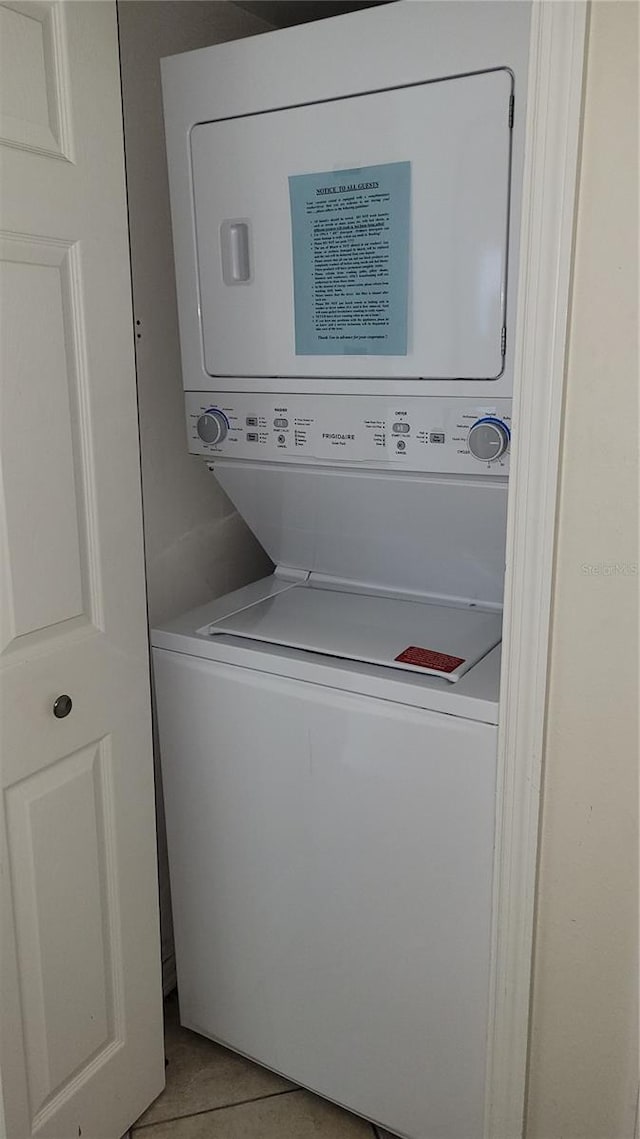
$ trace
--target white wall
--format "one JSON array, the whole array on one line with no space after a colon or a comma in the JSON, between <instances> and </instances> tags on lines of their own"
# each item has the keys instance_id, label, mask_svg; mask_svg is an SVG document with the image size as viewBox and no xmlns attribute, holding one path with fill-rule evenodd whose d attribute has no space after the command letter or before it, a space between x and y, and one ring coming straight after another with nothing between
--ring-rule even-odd
<instances>
[{"instance_id":1,"label":"white wall","mask_svg":"<svg viewBox=\"0 0 640 1139\"><path fill-rule=\"evenodd\" d=\"M632 1139L637 1071L638 795L638 577L637 435L638 423L638 7L635 3L595 2L591 12L559 507L550 687L544 780L529 1079L528 1139Z\"/></svg>"},{"instance_id":2,"label":"white wall","mask_svg":"<svg viewBox=\"0 0 640 1139\"><path fill-rule=\"evenodd\" d=\"M136 351L148 605L151 625L270 572L270 562L201 460L188 456L186 442L159 64L160 57L269 30L270 25L225 0L125 0L118 4L134 309L136 321ZM164 815L154 716L162 953L165 991L173 986L175 969Z\"/></svg>"},{"instance_id":3,"label":"white wall","mask_svg":"<svg viewBox=\"0 0 640 1139\"><path fill-rule=\"evenodd\" d=\"M182 0L126 0L119 4L119 18L134 307L138 337L136 347L149 617L152 625L269 572L270 564L202 461L187 455L185 430L159 66L160 57L269 30L270 25L225 0L217 2Z\"/></svg>"}]
</instances>

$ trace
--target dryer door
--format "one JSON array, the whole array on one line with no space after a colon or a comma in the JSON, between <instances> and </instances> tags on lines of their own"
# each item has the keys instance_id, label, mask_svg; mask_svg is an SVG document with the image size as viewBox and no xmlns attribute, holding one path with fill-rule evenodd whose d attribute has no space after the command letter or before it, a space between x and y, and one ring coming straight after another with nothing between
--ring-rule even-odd
<instances>
[{"instance_id":1,"label":"dryer door","mask_svg":"<svg viewBox=\"0 0 640 1139\"><path fill-rule=\"evenodd\" d=\"M497 379L502 370L509 200L512 74L504 69L248 116L197 124L190 133L204 363L210 377L382 377L452 379Z\"/></svg>"}]
</instances>

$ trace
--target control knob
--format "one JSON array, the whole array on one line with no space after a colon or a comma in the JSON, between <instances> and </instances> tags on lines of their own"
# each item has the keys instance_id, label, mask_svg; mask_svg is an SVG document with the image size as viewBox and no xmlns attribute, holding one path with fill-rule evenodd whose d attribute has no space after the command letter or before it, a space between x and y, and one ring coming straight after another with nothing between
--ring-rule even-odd
<instances>
[{"instance_id":1,"label":"control knob","mask_svg":"<svg viewBox=\"0 0 640 1139\"><path fill-rule=\"evenodd\" d=\"M222 442L226 437L228 430L228 422L225 415L217 409L211 408L198 418L196 426L198 435L203 442L214 445Z\"/></svg>"},{"instance_id":2,"label":"control knob","mask_svg":"<svg viewBox=\"0 0 640 1139\"><path fill-rule=\"evenodd\" d=\"M470 428L468 436L468 447L471 454L480 461L491 462L500 458L508 449L510 441L510 431L506 424L501 420L488 415L479 420Z\"/></svg>"}]
</instances>

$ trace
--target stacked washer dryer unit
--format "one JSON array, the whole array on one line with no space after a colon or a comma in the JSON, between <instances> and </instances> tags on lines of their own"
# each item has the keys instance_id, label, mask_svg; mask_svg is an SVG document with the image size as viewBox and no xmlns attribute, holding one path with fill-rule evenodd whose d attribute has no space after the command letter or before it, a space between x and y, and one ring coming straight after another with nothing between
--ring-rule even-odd
<instances>
[{"instance_id":1,"label":"stacked washer dryer unit","mask_svg":"<svg viewBox=\"0 0 640 1139\"><path fill-rule=\"evenodd\" d=\"M153 639L182 1022L409 1139L479 1139L483 1132L488 1029L500 636L513 371L513 325L529 10L525 3L400 3L163 60L163 78L189 450L203 459L276 564L274 574L153 631Z\"/></svg>"}]
</instances>

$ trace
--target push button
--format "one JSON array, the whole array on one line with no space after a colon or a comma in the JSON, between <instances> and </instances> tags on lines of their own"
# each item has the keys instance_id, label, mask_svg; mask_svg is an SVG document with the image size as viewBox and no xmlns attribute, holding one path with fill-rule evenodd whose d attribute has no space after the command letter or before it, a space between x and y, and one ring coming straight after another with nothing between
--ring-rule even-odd
<instances>
[{"instance_id":1,"label":"push button","mask_svg":"<svg viewBox=\"0 0 640 1139\"><path fill-rule=\"evenodd\" d=\"M399 421L394 423L393 422L392 430L394 434L405 434L409 433L410 429L410 425L408 423Z\"/></svg>"}]
</instances>

